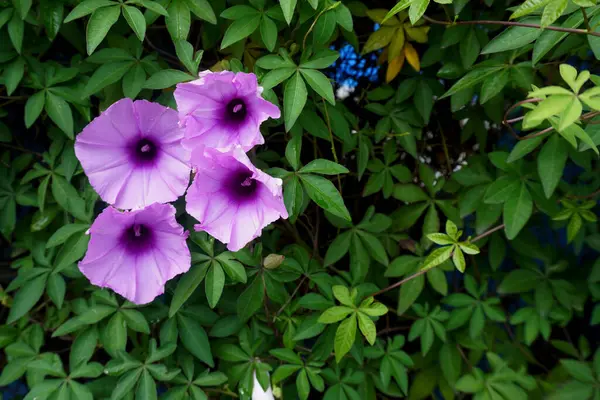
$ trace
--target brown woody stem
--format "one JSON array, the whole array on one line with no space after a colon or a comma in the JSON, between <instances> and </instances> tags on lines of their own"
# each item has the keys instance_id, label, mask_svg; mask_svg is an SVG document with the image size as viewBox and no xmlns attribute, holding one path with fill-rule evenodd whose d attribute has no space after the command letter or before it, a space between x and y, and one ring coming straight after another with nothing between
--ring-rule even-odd
<instances>
[{"instance_id":1,"label":"brown woody stem","mask_svg":"<svg viewBox=\"0 0 600 400\"><path fill-rule=\"evenodd\" d=\"M494 25L514 26L538 29L550 30L568 33L583 34L600 37L600 32L594 32L583 29L567 28L552 26L544 27L538 24L523 23L511 21L480 20L451 22L436 20L424 15L423 18L427 21L434 24L447 25Z\"/></svg>"}]
</instances>

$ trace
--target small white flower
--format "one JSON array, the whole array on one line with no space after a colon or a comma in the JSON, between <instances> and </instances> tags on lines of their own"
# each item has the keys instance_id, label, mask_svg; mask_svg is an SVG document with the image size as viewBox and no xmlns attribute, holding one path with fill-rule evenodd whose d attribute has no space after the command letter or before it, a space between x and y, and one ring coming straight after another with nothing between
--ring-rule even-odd
<instances>
[{"instance_id":1,"label":"small white flower","mask_svg":"<svg viewBox=\"0 0 600 400\"><path fill-rule=\"evenodd\" d=\"M274 400L274 396L270 384L267 390L265 392L257 379L255 370L254 372L253 379L254 381L252 395L252 400Z\"/></svg>"}]
</instances>

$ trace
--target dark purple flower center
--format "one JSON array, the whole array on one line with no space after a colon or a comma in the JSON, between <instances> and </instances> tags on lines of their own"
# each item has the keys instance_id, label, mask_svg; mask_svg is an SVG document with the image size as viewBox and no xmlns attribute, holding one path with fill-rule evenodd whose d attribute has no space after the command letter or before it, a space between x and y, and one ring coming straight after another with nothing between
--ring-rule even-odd
<instances>
[{"instance_id":1,"label":"dark purple flower center","mask_svg":"<svg viewBox=\"0 0 600 400\"><path fill-rule=\"evenodd\" d=\"M158 147L152 140L145 138L135 141L132 147L132 155L135 161L142 164L149 164L153 163L156 159L158 154Z\"/></svg>"},{"instance_id":2,"label":"dark purple flower center","mask_svg":"<svg viewBox=\"0 0 600 400\"><path fill-rule=\"evenodd\" d=\"M256 191L258 186L257 181L252 178L252 172L245 170L247 171L240 171L233 174L231 178L230 187L231 193L235 196L237 200L246 200L251 199L254 195Z\"/></svg>"},{"instance_id":3,"label":"dark purple flower center","mask_svg":"<svg viewBox=\"0 0 600 400\"><path fill-rule=\"evenodd\" d=\"M245 102L241 99L237 98L232 100L227 104L226 109L226 116L228 120L235 122L243 122L247 114L247 108Z\"/></svg>"},{"instance_id":4,"label":"dark purple flower center","mask_svg":"<svg viewBox=\"0 0 600 400\"><path fill-rule=\"evenodd\" d=\"M154 241L154 236L152 230L145 225L141 224L133 224L124 231L123 234L122 241L127 250L132 253L137 254L142 253L152 248Z\"/></svg>"}]
</instances>

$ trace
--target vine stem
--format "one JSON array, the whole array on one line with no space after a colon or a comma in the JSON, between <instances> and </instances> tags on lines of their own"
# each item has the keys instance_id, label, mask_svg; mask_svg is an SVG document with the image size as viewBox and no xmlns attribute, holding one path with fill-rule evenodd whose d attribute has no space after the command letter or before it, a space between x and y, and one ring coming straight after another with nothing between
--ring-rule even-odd
<instances>
[{"instance_id":1,"label":"vine stem","mask_svg":"<svg viewBox=\"0 0 600 400\"><path fill-rule=\"evenodd\" d=\"M303 51L306 47L306 42L309 35L311 33L315 26L318 20L324 13L333 9L337 7L342 2L338 1L336 2L322 10L317 16L313 22L304 36L302 44Z\"/></svg>"},{"instance_id":2,"label":"vine stem","mask_svg":"<svg viewBox=\"0 0 600 400\"><path fill-rule=\"evenodd\" d=\"M471 240L471 243L478 241L490 235L495 232L504 228L505 226L505 224L501 224L477 236Z\"/></svg>"},{"instance_id":3,"label":"vine stem","mask_svg":"<svg viewBox=\"0 0 600 400\"><path fill-rule=\"evenodd\" d=\"M328 107L326 103L324 98L322 97L323 106L330 138L331 148L335 162L339 165L339 161L336 152L334 139L333 135L329 116L327 107ZM342 188L340 176L341 175L337 174L338 189L339 189L340 194L342 194Z\"/></svg>"},{"instance_id":4,"label":"vine stem","mask_svg":"<svg viewBox=\"0 0 600 400\"><path fill-rule=\"evenodd\" d=\"M411 280L420 276L424 274L430 270L430 268L421 270L414 274L381 290L377 292L372 295L374 297L396 288ZM470 242L473 243L486 237L499 230L503 229L505 226L503 223L485 232L471 240Z\"/></svg>"},{"instance_id":5,"label":"vine stem","mask_svg":"<svg viewBox=\"0 0 600 400\"><path fill-rule=\"evenodd\" d=\"M512 123L514 123L522 120L526 117L522 116L511 119L507 119L510 113L517 108L522 106L523 104L539 102L543 100L539 98L532 98L530 99L522 100L509 107L505 113L503 119L502 124L507 127L512 136L519 141L531 139L545 134L554 130L554 127L549 127L542 130L538 132L527 135L522 137L517 134L512 127ZM583 121L588 120L600 115L600 111L593 111L585 114L581 115L580 120ZM593 123L593 121L589 121L588 123Z\"/></svg>"},{"instance_id":6,"label":"vine stem","mask_svg":"<svg viewBox=\"0 0 600 400\"><path fill-rule=\"evenodd\" d=\"M277 318L285 309L290 303L297 293L306 279L307 279L306 275L305 275L297 286L291 295L278 311L276 313L273 318L273 322L275 322Z\"/></svg>"},{"instance_id":7,"label":"vine stem","mask_svg":"<svg viewBox=\"0 0 600 400\"><path fill-rule=\"evenodd\" d=\"M433 24L448 25L497 25L514 26L538 29L550 30L576 34L583 34L600 37L600 32L594 32L583 29L567 28L552 26L544 27L538 24L523 23L511 21L480 20L468 21L462 21L452 22L436 20L423 15L423 19Z\"/></svg>"},{"instance_id":8,"label":"vine stem","mask_svg":"<svg viewBox=\"0 0 600 400\"><path fill-rule=\"evenodd\" d=\"M587 195L573 195L567 196L576 199L588 199L593 198L599 195L600 195L600 189L599 189Z\"/></svg>"},{"instance_id":9,"label":"vine stem","mask_svg":"<svg viewBox=\"0 0 600 400\"><path fill-rule=\"evenodd\" d=\"M377 292L372 295L374 297L381 294L400 286L405 283L426 273L429 269L424 269L408 277Z\"/></svg>"},{"instance_id":10,"label":"vine stem","mask_svg":"<svg viewBox=\"0 0 600 400\"><path fill-rule=\"evenodd\" d=\"M40 158L43 156L42 154L25 148L18 146L13 145L6 143L0 143L0 146L8 148L26 153L29 153L34 155Z\"/></svg>"}]
</instances>

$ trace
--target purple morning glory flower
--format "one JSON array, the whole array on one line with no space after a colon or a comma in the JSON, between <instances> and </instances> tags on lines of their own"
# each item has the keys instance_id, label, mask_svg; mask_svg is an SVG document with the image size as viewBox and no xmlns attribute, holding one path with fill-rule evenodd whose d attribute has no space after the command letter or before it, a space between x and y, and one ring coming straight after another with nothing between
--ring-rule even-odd
<instances>
[{"instance_id":1,"label":"purple morning glory flower","mask_svg":"<svg viewBox=\"0 0 600 400\"><path fill-rule=\"evenodd\" d=\"M241 73L235 73L227 71L216 73L205 71L199 74L199 79L191 82L178 84L174 94L181 120L185 130L184 146L193 149L203 145L207 147L228 150L239 144L246 152L256 145L264 143L264 139L259 130L260 124L268 118L280 118L280 112L277 106L261 98L262 87L258 86L255 74Z\"/></svg>"},{"instance_id":2,"label":"purple morning glory flower","mask_svg":"<svg viewBox=\"0 0 600 400\"><path fill-rule=\"evenodd\" d=\"M263 228L280 218L287 218L288 214L283 201L281 179L274 178L257 169L251 162L240 146L226 152L210 148L198 149L192 153L192 161L197 170L195 178L186 195L186 211L198 220L199 224L195 225L196 230L205 231L220 241L228 244L228 249L236 252L252 240L260 235Z\"/></svg>"},{"instance_id":3,"label":"purple morning glory flower","mask_svg":"<svg viewBox=\"0 0 600 400\"><path fill-rule=\"evenodd\" d=\"M139 304L148 303L164 292L165 283L175 276L189 270L191 263L191 257L186 241L188 234L175 220L175 209L172 205L155 203L142 209L122 212L109 206L97 217L90 229L91 237L85 257L79 264L79 269L94 285L109 288L134 303Z\"/></svg>"},{"instance_id":4,"label":"purple morning glory flower","mask_svg":"<svg viewBox=\"0 0 600 400\"><path fill-rule=\"evenodd\" d=\"M142 100L134 102L127 98L116 102L86 126L75 142L75 152L91 184L105 202L122 209L130 209L145 206L154 203L163 203L175 200L184 193L189 183L190 172L189 159L189 151L182 146L183 131L179 126L178 115L176 111L158 104Z\"/></svg>"}]
</instances>

